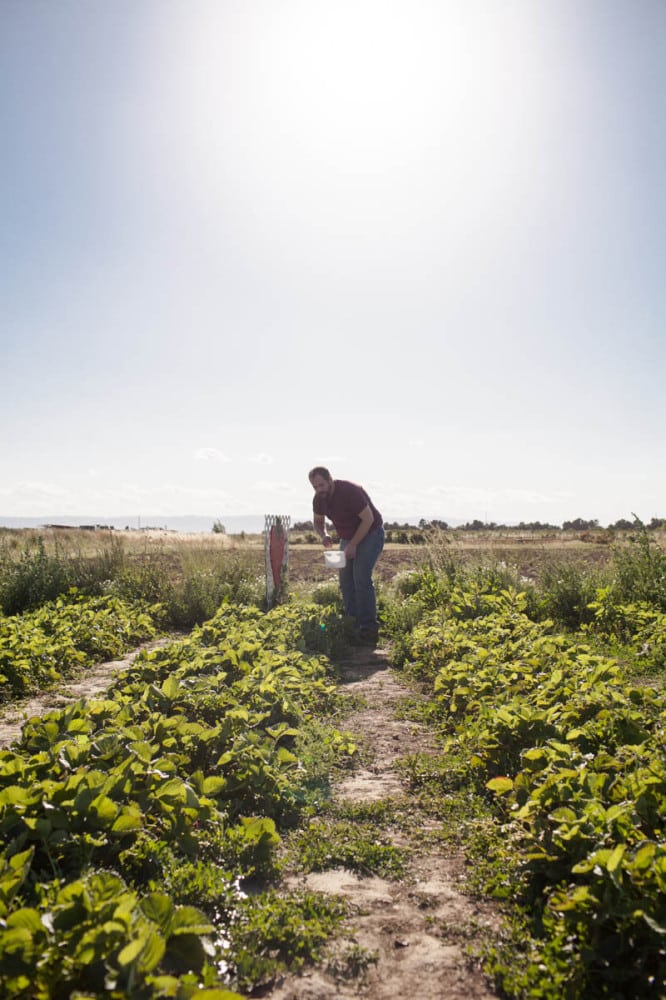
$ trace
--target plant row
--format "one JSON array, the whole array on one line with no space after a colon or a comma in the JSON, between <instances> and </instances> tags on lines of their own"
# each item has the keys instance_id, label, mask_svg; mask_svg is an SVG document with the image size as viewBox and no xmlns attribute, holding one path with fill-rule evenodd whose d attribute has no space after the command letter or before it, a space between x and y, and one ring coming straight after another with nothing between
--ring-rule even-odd
<instances>
[{"instance_id":1,"label":"plant row","mask_svg":"<svg viewBox=\"0 0 666 1000\"><path fill-rule=\"evenodd\" d=\"M305 764L308 728L314 715L332 711L337 700L326 653L336 640L336 620L322 608L279 608L263 616L257 609L227 606L184 641L142 654L102 699L78 703L25 724L21 742L0 755L0 833L5 846L0 857L0 992L5 997L53 1000L68 997L200 997L208 1000L229 996L228 988L248 988L262 972L248 958L247 931L254 926L240 888L246 877L272 873L279 829L295 822L304 806L321 795L322 774ZM312 950L342 914L309 898L301 904L313 925ZM319 726L316 738L337 761L348 757L355 749L335 728ZM302 934L284 960L296 965L309 955ZM262 941L254 948L261 961ZM266 947L278 948L268 936Z\"/></svg>"},{"instance_id":2,"label":"plant row","mask_svg":"<svg viewBox=\"0 0 666 1000\"><path fill-rule=\"evenodd\" d=\"M5 701L48 687L73 674L76 670L98 661L118 656L139 643L155 636L162 611L158 606L132 603L113 597L86 598L72 590L67 596L45 605L36 611L11 617L0 617L0 701Z\"/></svg>"},{"instance_id":3,"label":"plant row","mask_svg":"<svg viewBox=\"0 0 666 1000\"><path fill-rule=\"evenodd\" d=\"M666 697L652 686L628 684L618 660L598 653L589 632L564 636L555 632L551 621L533 622L525 613L526 602L519 593L452 590L445 606L427 610L403 641L401 652L405 667L430 686L432 705L441 730L449 786L472 784L482 794L491 794L502 833L494 848L505 875L492 886L496 895L519 903L525 917L519 929L523 939L510 955L495 954L491 965L503 989L512 996L558 998L663 996L666 990L666 759L664 755ZM619 622L629 640L658 644L663 641L664 615L643 606L614 611L614 625L605 615L603 593L594 612L608 636Z\"/></svg>"}]
</instances>

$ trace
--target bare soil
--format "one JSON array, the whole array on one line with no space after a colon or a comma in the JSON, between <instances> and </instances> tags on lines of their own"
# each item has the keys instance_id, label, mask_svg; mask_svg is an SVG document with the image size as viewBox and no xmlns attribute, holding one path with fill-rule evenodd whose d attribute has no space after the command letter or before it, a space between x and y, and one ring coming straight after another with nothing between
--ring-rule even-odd
<instances>
[{"instance_id":1,"label":"bare soil","mask_svg":"<svg viewBox=\"0 0 666 1000\"><path fill-rule=\"evenodd\" d=\"M411 859L408 875L398 881L362 876L343 869L285 877L285 887L306 889L340 896L350 904L352 914L319 967L286 977L271 991L262 995L272 1000L323 1000L363 996L371 1000L417 997L421 1000L480 1000L497 996L468 951L498 930L499 917L492 904L471 898L461 891L465 862L461 852L429 845L428 832L436 832L436 823L423 819L415 809L413 829L396 831L393 843L409 852ZM369 802L405 796L406 789L396 764L399 757L412 753L436 753L430 734L418 724L394 718L396 705L408 693L398 674L390 668L386 649L357 649L342 664L342 683L348 693L361 696L366 706L353 714L344 724L372 751L371 763L334 787L334 798L340 801ZM357 961L362 954L373 959L366 963Z\"/></svg>"},{"instance_id":2,"label":"bare soil","mask_svg":"<svg viewBox=\"0 0 666 1000\"><path fill-rule=\"evenodd\" d=\"M557 564L575 564L601 568L611 559L611 547L604 543L586 543L579 540L504 538L500 536L493 539L474 539L451 542L444 541L438 546L428 547L419 545L390 543L385 545L374 571L375 578L380 584L388 584L400 573L408 571L431 560L441 566L448 560L459 560L463 563L515 566L519 575L527 581L537 582L545 567ZM289 581L293 585L337 582L337 571L325 567L322 545L291 545L289 549Z\"/></svg>"}]
</instances>

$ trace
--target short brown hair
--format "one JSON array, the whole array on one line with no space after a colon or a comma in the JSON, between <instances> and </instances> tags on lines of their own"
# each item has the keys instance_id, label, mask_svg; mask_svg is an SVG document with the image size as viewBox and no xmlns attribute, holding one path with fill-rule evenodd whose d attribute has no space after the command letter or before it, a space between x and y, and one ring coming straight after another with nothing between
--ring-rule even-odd
<instances>
[{"instance_id":1,"label":"short brown hair","mask_svg":"<svg viewBox=\"0 0 666 1000\"><path fill-rule=\"evenodd\" d=\"M320 476L327 480L328 482L332 482L332 477L329 471L326 467L321 466L317 466L310 470L308 477L311 484L315 476Z\"/></svg>"}]
</instances>

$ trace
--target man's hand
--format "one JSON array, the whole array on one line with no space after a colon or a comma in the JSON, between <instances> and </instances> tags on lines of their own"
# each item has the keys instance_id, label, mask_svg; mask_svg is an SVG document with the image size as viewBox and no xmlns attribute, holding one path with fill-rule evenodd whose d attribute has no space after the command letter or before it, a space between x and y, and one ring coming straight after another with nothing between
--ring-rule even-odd
<instances>
[{"instance_id":1,"label":"man's hand","mask_svg":"<svg viewBox=\"0 0 666 1000\"><path fill-rule=\"evenodd\" d=\"M358 545L363 541L373 526L373 515L369 505L368 505L360 512L359 517L360 522L354 534L353 538L348 541L344 549L345 555L347 560L351 560L355 558Z\"/></svg>"},{"instance_id":2,"label":"man's hand","mask_svg":"<svg viewBox=\"0 0 666 1000\"><path fill-rule=\"evenodd\" d=\"M333 547L333 541L329 535L325 534L322 538L323 546L328 549Z\"/></svg>"}]
</instances>

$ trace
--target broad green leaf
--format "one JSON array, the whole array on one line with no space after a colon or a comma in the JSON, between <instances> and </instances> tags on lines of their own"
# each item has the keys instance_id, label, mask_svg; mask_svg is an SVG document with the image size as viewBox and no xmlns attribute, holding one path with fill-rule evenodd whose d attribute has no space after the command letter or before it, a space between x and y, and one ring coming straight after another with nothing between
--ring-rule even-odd
<instances>
[{"instance_id":1,"label":"broad green leaf","mask_svg":"<svg viewBox=\"0 0 666 1000\"><path fill-rule=\"evenodd\" d=\"M272 727L267 727L266 731L273 739L278 740L283 737L287 736L292 737L297 737L299 734L299 730L285 723L280 723L279 725Z\"/></svg>"},{"instance_id":2,"label":"broad green leaf","mask_svg":"<svg viewBox=\"0 0 666 1000\"><path fill-rule=\"evenodd\" d=\"M22 928L34 935L35 932L43 932L44 928L38 911L30 908L22 908L13 912L7 919L7 927Z\"/></svg>"},{"instance_id":3,"label":"broad green leaf","mask_svg":"<svg viewBox=\"0 0 666 1000\"><path fill-rule=\"evenodd\" d=\"M169 937L166 950L166 957L167 965L175 962L177 967L184 969L198 971L203 965L206 960L206 950L200 936L191 933L183 932Z\"/></svg>"},{"instance_id":4,"label":"broad green leaf","mask_svg":"<svg viewBox=\"0 0 666 1000\"><path fill-rule=\"evenodd\" d=\"M118 814L119 810L118 805L105 795L98 795L90 804L89 811L96 817L103 827L111 826Z\"/></svg>"},{"instance_id":5,"label":"broad green leaf","mask_svg":"<svg viewBox=\"0 0 666 1000\"><path fill-rule=\"evenodd\" d=\"M116 818L111 827L111 832L120 835L141 829L143 825L143 821L140 812L134 812L124 811Z\"/></svg>"},{"instance_id":6,"label":"broad green leaf","mask_svg":"<svg viewBox=\"0 0 666 1000\"><path fill-rule=\"evenodd\" d=\"M486 786L489 790L499 794L503 794L512 790L514 786L514 783L512 779L508 777L496 777L486 782Z\"/></svg>"},{"instance_id":7,"label":"broad green leaf","mask_svg":"<svg viewBox=\"0 0 666 1000\"><path fill-rule=\"evenodd\" d=\"M145 945L147 937L147 931L141 936L136 938L127 944L118 954L118 961L121 966L129 965L136 960L141 953Z\"/></svg>"},{"instance_id":8,"label":"broad green leaf","mask_svg":"<svg viewBox=\"0 0 666 1000\"><path fill-rule=\"evenodd\" d=\"M158 786L155 793L158 798L163 799L170 799L181 803L185 803L187 796L187 791L184 782L179 778L171 778Z\"/></svg>"},{"instance_id":9,"label":"broad green leaf","mask_svg":"<svg viewBox=\"0 0 666 1000\"><path fill-rule=\"evenodd\" d=\"M147 918L151 920L164 930L168 925L174 912L174 905L169 897L160 893L152 893L141 901L140 905L142 911Z\"/></svg>"},{"instance_id":10,"label":"broad green leaf","mask_svg":"<svg viewBox=\"0 0 666 1000\"><path fill-rule=\"evenodd\" d=\"M73 719L67 726L68 733L85 733L89 731L90 726L87 720L81 719Z\"/></svg>"},{"instance_id":11,"label":"broad green leaf","mask_svg":"<svg viewBox=\"0 0 666 1000\"><path fill-rule=\"evenodd\" d=\"M202 794L210 796L215 796L223 791L227 785L227 779L221 776L211 776L203 780L202 787Z\"/></svg>"},{"instance_id":12,"label":"broad green leaf","mask_svg":"<svg viewBox=\"0 0 666 1000\"><path fill-rule=\"evenodd\" d=\"M276 831L275 822L271 819L267 818L241 817L241 823L243 827L246 838L251 841L259 842L263 840L273 843L279 843L280 838Z\"/></svg>"},{"instance_id":13,"label":"broad green leaf","mask_svg":"<svg viewBox=\"0 0 666 1000\"><path fill-rule=\"evenodd\" d=\"M188 808L196 810L200 808L200 801L195 791L189 783L184 783L185 795L185 804Z\"/></svg>"},{"instance_id":14,"label":"broad green leaf","mask_svg":"<svg viewBox=\"0 0 666 1000\"><path fill-rule=\"evenodd\" d=\"M33 937L31 933L28 929L21 927L12 928L8 926L4 929L0 935L0 950L3 955L24 954L31 957L33 948Z\"/></svg>"},{"instance_id":15,"label":"broad green leaf","mask_svg":"<svg viewBox=\"0 0 666 1000\"><path fill-rule=\"evenodd\" d=\"M214 928L204 914L192 906L179 906L174 913L171 925L171 934L182 934L186 933L197 934L209 934L213 932Z\"/></svg>"},{"instance_id":16,"label":"broad green leaf","mask_svg":"<svg viewBox=\"0 0 666 1000\"><path fill-rule=\"evenodd\" d=\"M178 997L182 984L178 977L166 975L159 975L157 976L147 976L147 982L153 989L153 995L156 997ZM197 998L204 991L196 991ZM245 1000L242 996L239 1000Z\"/></svg>"},{"instance_id":17,"label":"broad green leaf","mask_svg":"<svg viewBox=\"0 0 666 1000\"><path fill-rule=\"evenodd\" d=\"M129 746L133 753L141 760L146 763L150 762L157 749L153 745L146 741L138 740L130 742Z\"/></svg>"},{"instance_id":18,"label":"broad green leaf","mask_svg":"<svg viewBox=\"0 0 666 1000\"><path fill-rule=\"evenodd\" d=\"M175 676L171 675L162 683L162 691L166 697L172 700L177 696L181 688L180 681Z\"/></svg>"},{"instance_id":19,"label":"broad green leaf","mask_svg":"<svg viewBox=\"0 0 666 1000\"><path fill-rule=\"evenodd\" d=\"M122 949L118 956L119 963L124 966L129 965L136 961L139 968L145 973L150 973L157 967L165 952L165 942L161 935L151 927L146 927L141 934Z\"/></svg>"},{"instance_id":20,"label":"broad green leaf","mask_svg":"<svg viewBox=\"0 0 666 1000\"><path fill-rule=\"evenodd\" d=\"M566 823L573 824L579 821L580 819L579 815L572 809L569 807L563 806L556 809L550 814L550 818L559 823Z\"/></svg>"},{"instance_id":21,"label":"broad green leaf","mask_svg":"<svg viewBox=\"0 0 666 1000\"><path fill-rule=\"evenodd\" d=\"M623 844L618 844L611 853L606 863L607 870L611 873L615 872L621 863L623 857L627 846Z\"/></svg>"},{"instance_id":22,"label":"broad green leaf","mask_svg":"<svg viewBox=\"0 0 666 1000\"><path fill-rule=\"evenodd\" d=\"M143 952L140 957L139 966L143 972L151 972L156 968L162 959L165 952L166 946L164 939L156 930L151 929L148 934Z\"/></svg>"},{"instance_id":23,"label":"broad green leaf","mask_svg":"<svg viewBox=\"0 0 666 1000\"><path fill-rule=\"evenodd\" d=\"M8 867L17 872L21 869L24 875L29 870L30 864L34 854L34 847L27 850L13 855L8 860Z\"/></svg>"},{"instance_id":24,"label":"broad green leaf","mask_svg":"<svg viewBox=\"0 0 666 1000\"><path fill-rule=\"evenodd\" d=\"M14 785L10 785L0 791L0 806L5 805L27 804L30 800L30 796L28 790L19 786Z\"/></svg>"},{"instance_id":25,"label":"broad green leaf","mask_svg":"<svg viewBox=\"0 0 666 1000\"><path fill-rule=\"evenodd\" d=\"M652 864L654 859L656 847L655 843L646 843L637 850L633 860L634 867L641 869L648 869Z\"/></svg>"}]
</instances>

